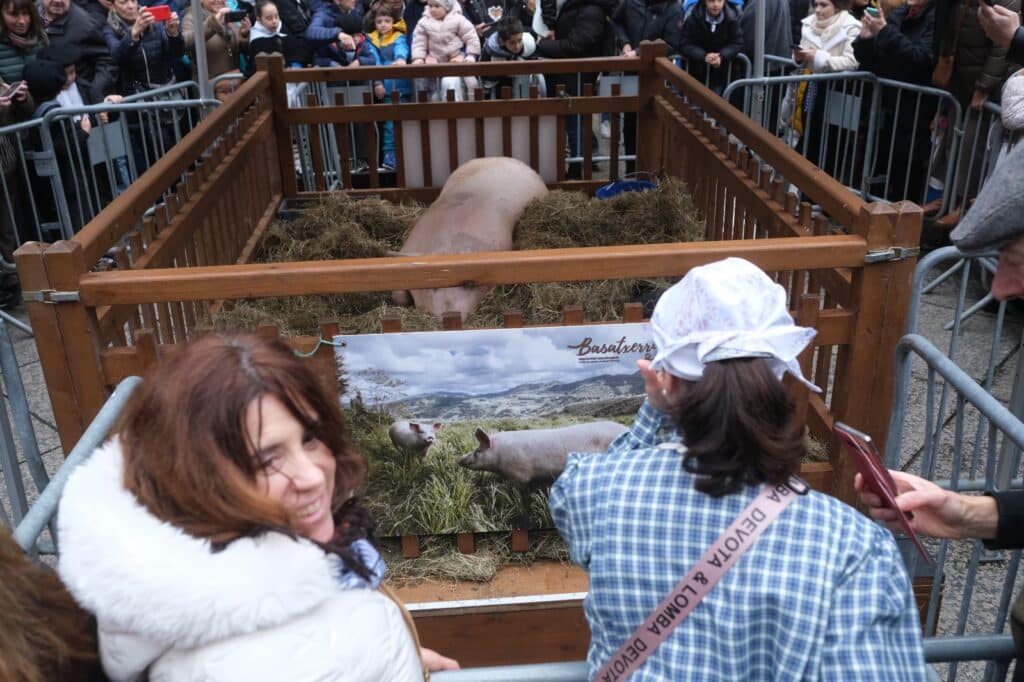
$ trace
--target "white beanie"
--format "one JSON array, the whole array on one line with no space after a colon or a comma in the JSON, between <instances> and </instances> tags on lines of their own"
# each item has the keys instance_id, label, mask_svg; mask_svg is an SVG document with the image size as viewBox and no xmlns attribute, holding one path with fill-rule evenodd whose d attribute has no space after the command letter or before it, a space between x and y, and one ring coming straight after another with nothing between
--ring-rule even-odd
<instances>
[{"instance_id":1,"label":"white beanie","mask_svg":"<svg viewBox=\"0 0 1024 682\"><path fill-rule=\"evenodd\" d=\"M816 335L816 330L795 325L787 309L785 289L750 262L739 258L727 259L695 268L662 295L656 305L650 321L657 352L651 367L693 382L701 378L706 363L721 360L756 357L764 358L778 379L788 372L814 392L821 390L804 378L796 358Z\"/></svg>"}]
</instances>

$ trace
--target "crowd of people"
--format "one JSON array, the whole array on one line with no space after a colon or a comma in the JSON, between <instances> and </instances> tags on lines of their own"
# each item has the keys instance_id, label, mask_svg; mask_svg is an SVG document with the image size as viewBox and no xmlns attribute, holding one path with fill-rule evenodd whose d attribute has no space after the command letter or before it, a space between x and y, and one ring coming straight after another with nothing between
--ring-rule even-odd
<instances>
[{"instance_id":1,"label":"crowd of people","mask_svg":"<svg viewBox=\"0 0 1024 682\"><path fill-rule=\"evenodd\" d=\"M424 64L489 60L556 59L617 55L634 56L642 40L664 40L689 71L719 93L736 74L732 67L738 54L754 59L754 20L759 2L768 2L765 50L768 55L793 60L791 68L812 74L862 70L909 85L946 87L965 110L979 110L987 101L1000 102L1003 85L1016 70L1008 44L1024 45L1020 26L1020 0L998 0L980 7L968 0L784 0L383 0L202 0L198 18L185 0L145 0L2 0L0 16L0 121L7 123L38 117L42 105L77 106L108 102L196 76L196 42L205 40L207 77L252 73L258 53L281 53L289 67ZM912 131L893 138L891 154L876 159L876 168L857 169L867 176L889 166L906 170L905 182L891 182L880 193L890 199L922 199L930 166L938 178L944 159L933 157L933 136L949 115L932 96L913 106L886 93L881 104L884 128ZM794 90L778 108L786 125L796 131L804 154L832 173L839 147L825 123L827 108L838 104L813 84ZM441 99L450 89L460 101L481 82L468 76L437 79L390 79L369 84L377 101L408 101L416 90L428 90ZM134 162L139 173L173 142L172 125L161 125L161 144L153 144L137 122L132 127ZM558 74L539 79L549 95L562 86L571 97L598 74ZM392 170L396 167L392 125L385 125L381 137L381 167ZM1009 98L1014 105L1004 119L1014 136L1024 125L1024 98ZM565 120L570 156L578 157L581 132L579 116ZM962 157L971 197L980 183L981 162ZM636 116L625 116L623 134L627 156L635 151ZM986 138L988 119L969 119L964 136ZM78 117L83 140L98 123L95 117ZM218 96L228 97L237 80L219 83ZM481 83L494 93L509 79L491 79ZM10 140L0 140L0 158L11 157ZM959 216L953 211L939 226L948 230ZM580 163L569 165L569 178L581 177ZM60 68L66 73L62 85L55 85ZM42 64L25 74L29 62Z\"/></svg>"}]
</instances>

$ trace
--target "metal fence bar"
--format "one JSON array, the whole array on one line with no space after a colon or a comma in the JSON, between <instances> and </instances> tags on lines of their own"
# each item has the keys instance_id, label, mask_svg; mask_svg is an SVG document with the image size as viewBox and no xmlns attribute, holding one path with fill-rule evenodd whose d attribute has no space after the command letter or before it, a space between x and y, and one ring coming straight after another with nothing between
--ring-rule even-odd
<instances>
[{"instance_id":1,"label":"metal fence bar","mask_svg":"<svg viewBox=\"0 0 1024 682\"><path fill-rule=\"evenodd\" d=\"M524 665L517 665L471 668L462 670L433 673L430 678L441 682L505 682L509 681L524 682L586 682L588 678L587 664L583 661Z\"/></svg>"},{"instance_id":2,"label":"metal fence bar","mask_svg":"<svg viewBox=\"0 0 1024 682\"><path fill-rule=\"evenodd\" d=\"M38 537L56 513L61 495L68 479L73 470L88 459L96 449L106 438L111 427L120 414L130 396L142 381L139 377L128 377L117 386L57 472L15 530L13 534L16 542L27 552L33 551Z\"/></svg>"},{"instance_id":3,"label":"metal fence bar","mask_svg":"<svg viewBox=\"0 0 1024 682\"><path fill-rule=\"evenodd\" d=\"M219 104L217 100L182 99L173 95L188 85L177 85L136 95L133 100L117 104L108 103L79 107L58 107L47 112L38 125L42 149L37 155L37 174L42 178L48 178L62 238L70 239L74 233L101 211L119 192L122 187L131 183L185 134L181 119L182 114L200 113ZM89 146L89 155L80 145L76 129L82 116L105 114L117 121L92 129L101 142ZM128 177L117 177L126 168Z\"/></svg>"}]
</instances>

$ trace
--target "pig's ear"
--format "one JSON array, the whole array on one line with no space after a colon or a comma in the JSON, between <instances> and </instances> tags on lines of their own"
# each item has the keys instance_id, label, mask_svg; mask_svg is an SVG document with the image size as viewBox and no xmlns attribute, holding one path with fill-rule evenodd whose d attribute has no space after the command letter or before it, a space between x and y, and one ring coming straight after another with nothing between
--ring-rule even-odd
<instances>
[{"instance_id":1,"label":"pig's ear","mask_svg":"<svg viewBox=\"0 0 1024 682\"><path fill-rule=\"evenodd\" d=\"M415 432L416 433L421 433L421 428L420 424L414 422L410 422L409 425L411 430Z\"/></svg>"},{"instance_id":2,"label":"pig's ear","mask_svg":"<svg viewBox=\"0 0 1024 682\"><path fill-rule=\"evenodd\" d=\"M475 432L475 436L482 447L486 448L490 448L490 439L487 433L483 429L478 427Z\"/></svg>"},{"instance_id":3,"label":"pig's ear","mask_svg":"<svg viewBox=\"0 0 1024 682\"><path fill-rule=\"evenodd\" d=\"M433 428L435 432L439 431L443 428L443 424L440 422L436 422L433 424Z\"/></svg>"}]
</instances>

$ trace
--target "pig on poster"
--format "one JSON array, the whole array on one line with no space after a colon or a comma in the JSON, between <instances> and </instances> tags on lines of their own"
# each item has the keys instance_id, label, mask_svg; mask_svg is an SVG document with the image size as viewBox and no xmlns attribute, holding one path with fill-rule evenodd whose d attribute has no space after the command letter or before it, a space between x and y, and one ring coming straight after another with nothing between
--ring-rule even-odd
<instances>
[{"instance_id":1,"label":"pig on poster","mask_svg":"<svg viewBox=\"0 0 1024 682\"><path fill-rule=\"evenodd\" d=\"M654 348L648 324L602 324L526 328L346 335L334 337L343 392L341 399L353 422L352 437L369 462L368 483L364 494L383 535L477 532L551 525L546 509L546 487L563 467L568 452L602 452L631 422L645 394L635 361L653 358Z\"/></svg>"}]
</instances>

